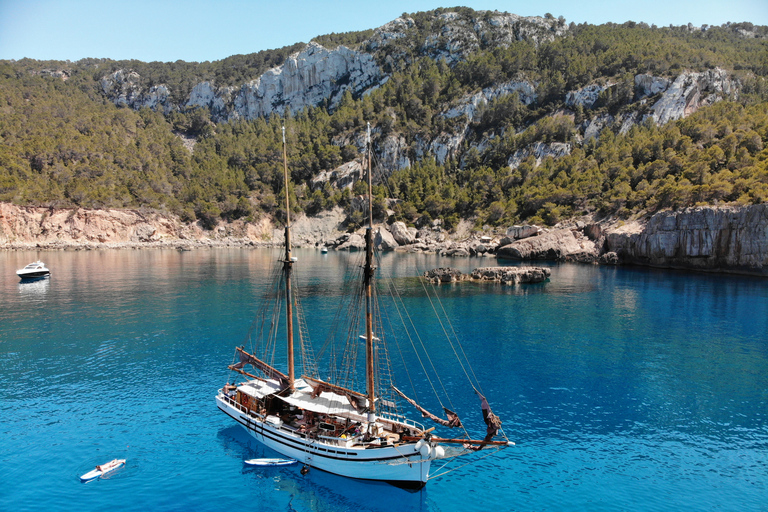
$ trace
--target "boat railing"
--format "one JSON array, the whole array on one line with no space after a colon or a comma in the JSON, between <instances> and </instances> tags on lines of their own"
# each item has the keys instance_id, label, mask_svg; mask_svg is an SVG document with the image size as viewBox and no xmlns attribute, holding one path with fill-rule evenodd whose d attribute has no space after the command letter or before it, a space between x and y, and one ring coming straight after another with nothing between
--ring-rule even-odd
<instances>
[{"instance_id":1,"label":"boat railing","mask_svg":"<svg viewBox=\"0 0 768 512\"><path fill-rule=\"evenodd\" d=\"M378 414L378 417L382 419L397 423L401 423L419 430L420 431L424 431L426 427L420 423L410 419L404 416L394 414L387 412L382 411L382 412Z\"/></svg>"},{"instance_id":2,"label":"boat railing","mask_svg":"<svg viewBox=\"0 0 768 512\"><path fill-rule=\"evenodd\" d=\"M257 416L254 411L250 411L241 404L231 397L225 393L220 388L219 394L223 399L225 401L231 406L235 408L239 411L252 416Z\"/></svg>"}]
</instances>

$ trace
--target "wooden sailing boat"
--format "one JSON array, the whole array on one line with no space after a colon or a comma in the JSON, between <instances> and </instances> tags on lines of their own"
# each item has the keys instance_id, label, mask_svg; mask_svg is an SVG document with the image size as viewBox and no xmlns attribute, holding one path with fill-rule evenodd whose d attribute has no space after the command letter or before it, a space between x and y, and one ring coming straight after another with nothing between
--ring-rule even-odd
<instances>
[{"instance_id":1,"label":"wooden sailing boat","mask_svg":"<svg viewBox=\"0 0 768 512\"><path fill-rule=\"evenodd\" d=\"M238 346L235 361L228 369L247 379L235 384L227 383L217 394L215 400L219 409L237 421L257 440L279 453L304 464L303 473L311 467L347 477L388 482L406 488L419 489L439 472L431 471L433 462L440 461L440 472L458 456L474 453L483 448L501 448L514 443L494 438L500 431L500 421L491 411L477 384L471 384L480 397L487 435L481 440L473 440L465 429L462 437L439 438L434 431L402 414L397 403L403 400L417 409L421 415L445 427L463 428L462 422L454 412L445 407L446 420L429 412L394 386L390 379L383 379L380 374L389 374L383 343L374 277L375 273L372 218L372 195L370 126L368 132L368 223L362 275L362 293L356 295L365 304L364 335L355 335L342 355L346 369L334 377L321 379L302 328L304 323L293 287L293 266L296 261L291 252L291 232L285 128L283 128L283 159L286 199L285 251L280 262L287 352L287 372L278 371L274 364ZM365 392L353 389L359 381L353 368L360 339L365 343ZM294 318L299 319L300 343L305 374L299 378L295 377L294 344ZM264 322L264 338L276 337L276 315ZM248 364L253 368L252 372L245 371Z\"/></svg>"}]
</instances>

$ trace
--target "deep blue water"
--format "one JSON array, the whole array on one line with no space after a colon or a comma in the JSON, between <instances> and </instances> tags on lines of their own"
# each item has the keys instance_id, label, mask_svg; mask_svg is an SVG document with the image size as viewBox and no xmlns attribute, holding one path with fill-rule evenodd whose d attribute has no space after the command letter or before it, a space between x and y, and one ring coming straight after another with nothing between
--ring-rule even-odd
<instances>
[{"instance_id":1,"label":"deep blue water","mask_svg":"<svg viewBox=\"0 0 768 512\"><path fill-rule=\"evenodd\" d=\"M0 253L0 511L94 511L117 506L123 511L192 511L247 510L325 511L622 510L768 510L768 279L576 265L555 265L549 283L511 287L467 283L439 287L438 292L468 356L508 435L517 445L431 481L423 491L410 493L388 486L345 479L314 470L301 477L298 467L246 470L242 459L270 455L214 407L213 395L227 379L234 346L242 344L276 254L268 250L204 249L181 253L174 250ZM334 313L348 254L297 250L305 310L326 317ZM433 255L384 255L381 266L393 271L416 318L428 308L410 277L437 266L453 266L463 271L497 262L490 259L442 259ZM128 459L126 467L107 479L81 484L77 478L95 465L118 457ZM53 271L49 280L20 284L14 270L40 257ZM326 323L311 321L313 342L322 344ZM461 384L458 373L444 382L462 398Z\"/></svg>"}]
</instances>

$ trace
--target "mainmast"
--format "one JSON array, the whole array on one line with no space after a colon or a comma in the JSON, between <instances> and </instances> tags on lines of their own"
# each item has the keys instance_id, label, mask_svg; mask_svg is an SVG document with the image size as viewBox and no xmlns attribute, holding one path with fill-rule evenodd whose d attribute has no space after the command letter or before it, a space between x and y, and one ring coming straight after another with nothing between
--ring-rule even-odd
<instances>
[{"instance_id":1,"label":"mainmast","mask_svg":"<svg viewBox=\"0 0 768 512\"><path fill-rule=\"evenodd\" d=\"M285 128L283 125L282 132L284 175L284 183L286 214L285 237L285 256L283 269L285 278L286 296L286 321L287 343L288 378L289 390L292 392L295 388L294 357L294 342L292 314L292 295L291 280L292 266L294 261L291 255L290 216L289 187L289 181L287 163L287 155L285 133Z\"/></svg>"},{"instance_id":2,"label":"mainmast","mask_svg":"<svg viewBox=\"0 0 768 512\"><path fill-rule=\"evenodd\" d=\"M367 392L369 411L369 415L372 416L376 414L374 370L373 336L372 307L372 289L374 273L373 259L372 210L372 168L371 161L372 157L370 123L368 123L367 132L368 160L368 227L366 231L366 257L364 271L364 288L366 300L366 374Z\"/></svg>"}]
</instances>

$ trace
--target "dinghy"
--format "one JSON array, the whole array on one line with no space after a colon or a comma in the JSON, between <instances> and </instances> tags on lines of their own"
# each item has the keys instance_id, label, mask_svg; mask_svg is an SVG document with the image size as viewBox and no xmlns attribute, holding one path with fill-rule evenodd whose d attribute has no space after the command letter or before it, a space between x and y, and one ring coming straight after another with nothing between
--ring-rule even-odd
<instances>
[{"instance_id":1,"label":"dinghy","mask_svg":"<svg viewBox=\"0 0 768 512\"><path fill-rule=\"evenodd\" d=\"M95 469L81 476L80 478L82 482L86 482L94 479L102 477L107 474L125 465L126 459L115 459L111 461L101 465L97 465Z\"/></svg>"},{"instance_id":2,"label":"dinghy","mask_svg":"<svg viewBox=\"0 0 768 512\"><path fill-rule=\"evenodd\" d=\"M246 460L243 462L248 465L255 466L278 466L291 465L297 463L297 461L293 459L269 458L260 458L256 459L252 459Z\"/></svg>"}]
</instances>

